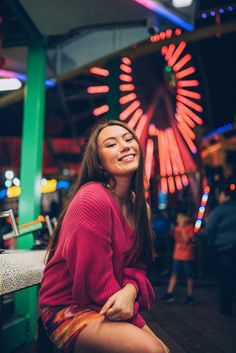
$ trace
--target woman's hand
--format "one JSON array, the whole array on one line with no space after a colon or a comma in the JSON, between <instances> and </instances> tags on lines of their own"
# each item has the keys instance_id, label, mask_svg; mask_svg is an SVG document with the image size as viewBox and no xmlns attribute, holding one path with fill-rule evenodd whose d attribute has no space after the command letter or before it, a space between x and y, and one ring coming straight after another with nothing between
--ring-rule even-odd
<instances>
[{"instance_id":1,"label":"woman's hand","mask_svg":"<svg viewBox=\"0 0 236 353\"><path fill-rule=\"evenodd\" d=\"M131 318L132 318L133 314L134 304L136 297L136 291L135 287L131 284L127 284L126 286L111 296L107 301L102 308L100 312L100 314L105 314L106 317L111 321L116 321L127 320Z\"/></svg>"}]
</instances>

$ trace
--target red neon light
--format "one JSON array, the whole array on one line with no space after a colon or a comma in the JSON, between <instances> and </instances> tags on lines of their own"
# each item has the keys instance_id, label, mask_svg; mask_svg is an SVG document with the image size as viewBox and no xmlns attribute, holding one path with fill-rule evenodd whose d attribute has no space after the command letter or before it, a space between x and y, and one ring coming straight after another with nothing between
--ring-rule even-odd
<instances>
[{"instance_id":1,"label":"red neon light","mask_svg":"<svg viewBox=\"0 0 236 353\"><path fill-rule=\"evenodd\" d=\"M179 174L179 170L178 165L176 158L175 150L172 142L171 135L171 131L170 133L171 128L170 128L165 131L165 134L168 141L168 145L170 156L171 161L174 174Z\"/></svg>"},{"instance_id":2,"label":"red neon light","mask_svg":"<svg viewBox=\"0 0 236 353\"><path fill-rule=\"evenodd\" d=\"M177 74L176 72L176 78L178 79L182 79L184 77L188 76L196 71L194 67L190 67L186 69L178 72Z\"/></svg>"},{"instance_id":3,"label":"red neon light","mask_svg":"<svg viewBox=\"0 0 236 353\"><path fill-rule=\"evenodd\" d=\"M141 104L140 101L137 100L132 103L123 111L122 112L119 117L121 121L126 120L140 105Z\"/></svg>"},{"instance_id":4,"label":"red neon light","mask_svg":"<svg viewBox=\"0 0 236 353\"><path fill-rule=\"evenodd\" d=\"M160 40L164 40L166 37L166 33L164 32L160 32Z\"/></svg>"},{"instance_id":5,"label":"red neon light","mask_svg":"<svg viewBox=\"0 0 236 353\"><path fill-rule=\"evenodd\" d=\"M128 124L129 127L134 128L137 123L142 115L143 115L143 110L140 108L138 108L134 113L127 124Z\"/></svg>"},{"instance_id":6,"label":"red neon light","mask_svg":"<svg viewBox=\"0 0 236 353\"><path fill-rule=\"evenodd\" d=\"M150 124L149 127L149 135L151 136L155 136L156 134L156 126L154 124Z\"/></svg>"},{"instance_id":7,"label":"red neon light","mask_svg":"<svg viewBox=\"0 0 236 353\"><path fill-rule=\"evenodd\" d=\"M176 28L175 33L176 36L178 36L182 34L182 30L180 28Z\"/></svg>"},{"instance_id":8,"label":"red neon light","mask_svg":"<svg viewBox=\"0 0 236 353\"><path fill-rule=\"evenodd\" d=\"M153 157L154 143L152 139L148 139L147 144L146 152L145 165L146 176L148 181L150 180L151 175L151 171L152 167Z\"/></svg>"},{"instance_id":9,"label":"red neon light","mask_svg":"<svg viewBox=\"0 0 236 353\"><path fill-rule=\"evenodd\" d=\"M161 54L164 56L167 54L168 48L167 46L163 46L161 50Z\"/></svg>"},{"instance_id":10,"label":"red neon light","mask_svg":"<svg viewBox=\"0 0 236 353\"><path fill-rule=\"evenodd\" d=\"M135 93L131 93L129 94L124 96L119 99L120 104L122 104L122 105L134 100L134 99L138 98L137 97Z\"/></svg>"},{"instance_id":11,"label":"red neon light","mask_svg":"<svg viewBox=\"0 0 236 353\"><path fill-rule=\"evenodd\" d=\"M131 67L124 64L121 64L120 67L121 70L127 73L131 73L132 72L132 68Z\"/></svg>"},{"instance_id":12,"label":"red neon light","mask_svg":"<svg viewBox=\"0 0 236 353\"><path fill-rule=\"evenodd\" d=\"M151 42L156 42L160 40L160 38L159 34L158 34L151 36L150 39Z\"/></svg>"},{"instance_id":13,"label":"red neon light","mask_svg":"<svg viewBox=\"0 0 236 353\"><path fill-rule=\"evenodd\" d=\"M119 86L121 92L122 91L133 91L135 88L136 87L132 84L122 84Z\"/></svg>"},{"instance_id":14,"label":"red neon light","mask_svg":"<svg viewBox=\"0 0 236 353\"><path fill-rule=\"evenodd\" d=\"M166 176L167 172L166 174L165 157L165 149L163 143L163 133L160 129L158 139L158 151L160 171L160 175L163 177Z\"/></svg>"},{"instance_id":15,"label":"red neon light","mask_svg":"<svg viewBox=\"0 0 236 353\"><path fill-rule=\"evenodd\" d=\"M167 29L166 32L166 38L171 38L172 34L172 29Z\"/></svg>"},{"instance_id":16,"label":"red neon light","mask_svg":"<svg viewBox=\"0 0 236 353\"><path fill-rule=\"evenodd\" d=\"M181 177L183 185L186 186L190 183L189 182L188 179L186 175L182 175Z\"/></svg>"},{"instance_id":17,"label":"red neon light","mask_svg":"<svg viewBox=\"0 0 236 353\"><path fill-rule=\"evenodd\" d=\"M188 135L186 131L183 127L184 126L180 124L180 123L176 125L178 126L178 127L181 132L183 137L185 140L191 151L191 152L195 154L197 151L196 147L189 136Z\"/></svg>"},{"instance_id":18,"label":"red neon light","mask_svg":"<svg viewBox=\"0 0 236 353\"><path fill-rule=\"evenodd\" d=\"M98 116L105 113L109 111L109 106L107 105L103 105L93 110L93 114L96 116Z\"/></svg>"},{"instance_id":19,"label":"red neon light","mask_svg":"<svg viewBox=\"0 0 236 353\"><path fill-rule=\"evenodd\" d=\"M192 98L197 99L201 99L201 95L199 93L192 91L179 88L177 90L177 94L183 95L183 96Z\"/></svg>"},{"instance_id":20,"label":"red neon light","mask_svg":"<svg viewBox=\"0 0 236 353\"><path fill-rule=\"evenodd\" d=\"M187 63L192 59L192 56L189 54L187 54L173 66L173 71L177 72L178 71Z\"/></svg>"},{"instance_id":21,"label":"red neon light","mask_svg":"<svg viewBox=\"0 0 236 353\"><path fill-rule=\"evenodd\" d=\"M181 190L183 188L181 180L181 177L180 176L176 176L175 179L176 186L178 190Z\"/></svg>"},{"instance_id":22,"label":"red neon light","mask_svg":"<svg viewBox=\"0 0 236 353\"><path fill-rule=\"evenodd\" d=\"M187 98L184 97L180 95L178 95L177 94L176 99L179 101L185 104L191 108L192 108L197 111L200 112L204 111L203 110L203 108L199 105L198 104L193 102Z\"/></svg>"},{"instance_id":23,"label":"red neon light","mask_svg":"<svg viewBox=\"0 0 236 353\"><path fill-rule=\"evenodd\" d=\"M127 57L123 57L122 60L123 63L127 65L131 65L132 61Z\"/></svg>"},{"instance_id":24,"label":"red neon light","mask_svg":"<svg viewBox=\"0 0 236 353\"><path fill-rule=\"evenodd\" d=\"M180 87L190 87L199 86L199 82L196 80L180 80L177 82L177 86Z\"/></svg>"},{"instance_id":25,"label":"red neon light","mask_svg":"<svg viewBox=\"0 0 236 353\"><path fill-rule=\"evenodd\" d=\"M179 102L177 102L177 107L178 107L182 110L192 119L198 124L201 125L203 124L203 120L190 109L184 104Z\"/></svg>"},{"instance_id":26,"label":"red neon light","mask_svg":"<svg viewBox=\"0 0 236 353\"><path fill-rule=\"evenodd\" d=\"M91 86L87 88L87 92L90 94L105 93L109 92L109 86Z\"/></svg>"},{"instance_id":27,"label":"red neon light","mask_svg":"<svg viewBox=\"0 0 236 353\"><path fill-rule=\"evenodd\" d=\"M177 114L176 113L176 117L179 122L182 126L186 133L190 138L190 139L194 140L195 139L195 135L193 131L187 124L184 120L181 115Z\"/></svg>"},{"instance_id":28,"label":"red neon light","mask_svg":"<svg viewBox=\"0 0 236 353\"><path fill-rule=\"evenodd\" d=\"M140 138L142 134L144 128L147 120L147 116L146 115L142 115L142 117L140 119L136 129L135 130L137 137Z\"/></svg>"},{"instance_id":29,"label":"red neon light","mask_svg":"<svg viewBox=\"0 0 236 353\"><path fill-rule=\"evenodd\" d=\"M121 81L127 82L131 82L132 80L132 76L124 74L121 74L119 77Z\"/></svg>"},{"instance_id":30,"label":"red neon light","mask_svg":"<svg viewBox=\"0 0 236 353\"><path fill-rule=\"evenodd\" d=\"M97 67L91 67L89 71L93 74L94 74L106 77L109 76L109 71L105 69Z\"/></svg>"},{"instance_id":31,"label":"red neon light","mask_svg":"<svg viewBox=\"0 0 236 353\"><path fill-rule=\"evenodd\" d=\"M170 129L170 133L169 131L172 140L172 144L173 143L176 156L176 158L178 165L180 173L184 173L185 172L185 168L183 162L180 152L179 147L176 140L174 133L172 129Z\"/></svg>"},{"instance_id":32,"label":"red neon light","mask_svg":"<svg viewBox=\"0 0 236 353\"><path fill-rule=\"evenodd\" d=\"M168 192L167 179L168 178L161 178L161 189L162 193L167 193Z\"/></svg>"},{"instance_id":33,"label":"red neon light","mask_svg":"<svg viewBox=\"0 0 236 353\"><path fill-rule=\"evenodd\" d=\"M163 139L162 139L165 151L165 156L166 156L165 160L167 175L171 175L173 174L172 167L171 163L169 150L168 145L168 140L166 139L165 132L163 135Z\"/></svg>"},{"instance_id":34,"label":"red neon light","mask_svg":"<svg viewBox=\"0 0 236 353\"><path fill-rule=\"evenodd\" d=\"M235 184L230 184L230 190L233 191L236 189L236 188Z\"/></svg>"},{"instance_id":35,"label":"red neon light","mask_svg":"<svg viewBox=\"0 0 236 353\"><path fill-rule=\"evenodd\" d=\"M174 45L176 44L170 44L168 48L167 55L166 53L165 60L168 61L170 59L174 51L176 46Z\"/></svg>"},{"instance_id":36,"label":"red neon light","mask_svg":"<svg viewBox=\"0 0 236 353\"><path fill-rule=\"evenodd\" d=\"M175 192L175 188L174 179L173 177L168 177L168 185L170 193L174 193Z\"/></svg>"},{"instance_id":37,"label":"red neon light","mask_svg":"<svg viewBox=\"0 0 236 353\"><path fill-rule=\"evenodd\" d=\"M180 42L179 46L178 46L173 54L173 55L168 62L168 66L171 66L172 67L176 62L181 54L185 48L186 47L186 43L187 42L184 41Z\"/></svg>"},{"instance_id":38,"label":"red neon light","mask_svg":"<svg viewBox=\"0 0 236 353\"><path fill-rule=\"evenodd\" d=\"M177 108L178 109L178 113L191 128L194 128L196 125L194 121L186 114L182 111Z\"/></svg>"}]
</instances>

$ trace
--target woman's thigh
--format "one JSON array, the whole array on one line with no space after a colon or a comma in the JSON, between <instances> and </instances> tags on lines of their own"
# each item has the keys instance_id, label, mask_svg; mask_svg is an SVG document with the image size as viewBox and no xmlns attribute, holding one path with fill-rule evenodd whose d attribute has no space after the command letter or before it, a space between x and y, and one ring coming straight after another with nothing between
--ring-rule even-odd
<instances>
[{"instance_id":1,"label":"woman's thigh","mask_svg":"<svg viewBox=\"0 0 236 353\"><path fill-rule=\"evenodd\" d=\"M82 331L77 338L74 349L74 353L167 353L168 350L161 340L157 338L153 332L146 326L142 329L139 328L127 322L112 322L102 317L90 321L86 327Z\"/></svg>"}]
</instances>

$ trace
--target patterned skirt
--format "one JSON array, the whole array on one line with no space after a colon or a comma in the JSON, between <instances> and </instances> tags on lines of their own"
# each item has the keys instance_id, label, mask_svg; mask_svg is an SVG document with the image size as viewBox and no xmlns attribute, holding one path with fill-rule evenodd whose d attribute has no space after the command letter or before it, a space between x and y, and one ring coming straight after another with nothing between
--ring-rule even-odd
<instances>
[{"instance_id":1,"label":"patterned skirt","mask_svg":"<svg viewBox=\"0 0 236 353\"><path fill-rule=\"evenodd\" d=\"M71 306L45 307L41 309L42 320L47 333L51 340L57 348L66 353L72 352L74 347L75 341L78 335L87 325L89 321L102 316L104 316L95 311L90 309L82 309L75 305L69 305Z\"/></svg>"}]
</instances>

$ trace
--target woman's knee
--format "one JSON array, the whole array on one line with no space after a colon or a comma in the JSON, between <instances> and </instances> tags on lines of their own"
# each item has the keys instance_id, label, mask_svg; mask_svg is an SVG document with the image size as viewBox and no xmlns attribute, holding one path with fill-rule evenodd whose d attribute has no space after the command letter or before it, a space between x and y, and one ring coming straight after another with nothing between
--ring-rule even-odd
<instances>
[{"instance_id":1,"label":"woman's knee","mask_svg":"<svg viewBox=\"0 0 236 353\"><path fill-rule=\"evenodd\" d=\"M157 340L153 339L154 340L150 340L147 342L147 346L145 348L145 352L143 353L170 353L169 349L168 349L162 341Z\"/></svg>"}]
</instances>

